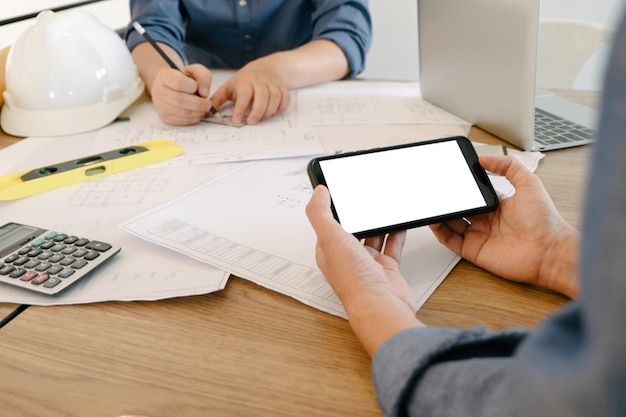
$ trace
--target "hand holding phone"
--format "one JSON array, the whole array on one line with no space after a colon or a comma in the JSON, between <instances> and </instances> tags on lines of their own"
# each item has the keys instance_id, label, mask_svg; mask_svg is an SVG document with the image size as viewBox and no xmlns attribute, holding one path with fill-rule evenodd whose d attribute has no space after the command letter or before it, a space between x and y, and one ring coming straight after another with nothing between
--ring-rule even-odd
<instances>
[{"instance_id":1,"label":"hand holding phone","mask_svg":"<svg viewBox=\"0 0 626 417\"><path fill-rule=\"evenodd\" d=\"M478 164L478 157L469 139L460 136L321 157L310 160L308 167L308 174L313 186L324 184L331 194L333 214L345 230L359 238L373 236L493 211L498 207L498 198L485 170Z\"/></svg>"}]
</instances>

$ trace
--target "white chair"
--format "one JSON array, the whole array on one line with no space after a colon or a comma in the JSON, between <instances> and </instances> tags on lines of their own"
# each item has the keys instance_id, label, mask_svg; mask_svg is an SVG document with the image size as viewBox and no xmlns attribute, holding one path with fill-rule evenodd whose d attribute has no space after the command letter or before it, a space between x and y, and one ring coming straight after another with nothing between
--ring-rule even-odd
<instances>
[{"instance_id":1,"label":"white chair","mask_svg":"<svg viewBox=\"0 0 626 417\"><path fill-rule=\"evenodd\" d=\"M582 67L596 51L611 42L614 30L608 27L590 22L570 19L546 19L539 22L537 78L536 83L539 87L568 89L572 88L575 80Z\"/></svg>"}]
</instances>

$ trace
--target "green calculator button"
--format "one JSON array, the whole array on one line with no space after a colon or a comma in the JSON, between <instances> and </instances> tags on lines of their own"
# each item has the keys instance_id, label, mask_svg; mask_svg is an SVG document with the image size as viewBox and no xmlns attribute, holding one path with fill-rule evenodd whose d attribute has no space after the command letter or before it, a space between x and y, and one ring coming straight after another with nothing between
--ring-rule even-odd
<instances>
[{"instance_id":1,"label":"green calculator button","mask_svg":"<svg viewBox=\"0 0 626 417\"><path fill-rule=\"evenodd\" d=\"M46 235L45 235L44 239L49 240L54 239L58 234L57 232L51 231Z\"/></svg>"},{"instance_id":2,"label":"green calculator button","mask_svg":"<svg viewBox=\"0 0 626 417\"><path fill-rule=\"evenodd\" d=\"M47 241L44 239L39 239L31 243L31 246L37 248L44 244Z\"/></svg>"}]
</instances>

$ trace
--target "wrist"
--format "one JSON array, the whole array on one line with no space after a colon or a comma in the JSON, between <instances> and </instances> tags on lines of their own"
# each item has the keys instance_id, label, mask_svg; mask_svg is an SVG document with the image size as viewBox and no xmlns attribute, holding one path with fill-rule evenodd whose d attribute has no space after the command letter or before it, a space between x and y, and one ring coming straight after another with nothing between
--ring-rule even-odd
<instances>
[{"instance_id":1,"label":"wrist","mask_svg":"<svg viewBox=\"0 0 626 417\"><path fill-rule=\"evenodd\" d=\"M415 317L415 305L410 306L403 300L392 294L382 293L378 294L371 294L355 297L344 304L350 324L355 334L369 355L373 356L381 345L390 337L406 329L425 326Z\"/></svg>"},{"instance_id":2,"label":"wrist","mask_svg":"<svg viewBox=\"0 0 626 417\"><path fill-rule=\"evenodd\" d=\"M580 236L578 232L569 226L565 226L562 230L549 246L543 258L542 265L540 272L540 284L551 290L556 291L571 298L576 298L579 293L579 281L578 276Z\"/></svg>"}]
</instances>

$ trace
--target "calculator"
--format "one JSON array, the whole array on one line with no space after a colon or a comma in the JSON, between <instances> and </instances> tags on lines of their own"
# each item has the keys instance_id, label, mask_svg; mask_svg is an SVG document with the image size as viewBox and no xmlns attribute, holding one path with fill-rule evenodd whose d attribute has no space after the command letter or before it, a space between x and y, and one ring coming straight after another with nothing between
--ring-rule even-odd
<instances>
[{"instance_id":1,"label":"calculator","mask_svg":"<svg viewBox=\"0 0 626 417\"><path fill-rule=\"evenodd\" d=\"M0 227L0 282L8 284L46 295L56 295L101 266L121 250L119 246L96 240L89 239L33 226L11 222Z\"/></svg>"}]
</instances>

